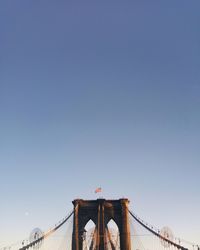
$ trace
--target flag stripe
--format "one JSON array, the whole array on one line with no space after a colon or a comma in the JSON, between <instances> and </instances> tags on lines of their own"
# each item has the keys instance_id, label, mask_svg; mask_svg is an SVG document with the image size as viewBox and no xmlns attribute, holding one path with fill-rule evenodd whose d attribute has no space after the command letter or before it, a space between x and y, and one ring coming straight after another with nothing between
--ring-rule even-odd
<instances>
[{"instance_id":1,"label":"flag stripe","mask_svg":"<svg viewBox=\"0 0 200 250\"><path fill-rule=\"evenodd\" d=\"M95 192L96 193L98 193L102 191L101 187L100 187L96 189Z\"/></svg>"}]
</instances>

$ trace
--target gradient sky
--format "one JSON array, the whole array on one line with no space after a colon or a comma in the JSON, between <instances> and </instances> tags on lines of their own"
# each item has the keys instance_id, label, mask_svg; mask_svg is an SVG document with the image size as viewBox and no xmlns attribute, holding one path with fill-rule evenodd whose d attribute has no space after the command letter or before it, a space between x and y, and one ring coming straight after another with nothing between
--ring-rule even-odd
<instances>
[{"instance_id":1,"label":"gradient sky","mask_svg":"<svg viewBox=\"0 0 200 250\"><path fill-rule=\"evenodd\" d=\"M0 201L0 246L22 239L35 227L45 229L51 226L72 209L71 201L75 198L96 199L94 192L96 187L101 186L103 190L102 196L106 198L115 198L128 197L131 201L131 209L145 220L159 227L168 225L174 232L178 236L200 244L200 165L200 4L200 0L175 0L159 1L154 0L110 1L32 0L0 0Z\"/></svg>"}]
</instances>

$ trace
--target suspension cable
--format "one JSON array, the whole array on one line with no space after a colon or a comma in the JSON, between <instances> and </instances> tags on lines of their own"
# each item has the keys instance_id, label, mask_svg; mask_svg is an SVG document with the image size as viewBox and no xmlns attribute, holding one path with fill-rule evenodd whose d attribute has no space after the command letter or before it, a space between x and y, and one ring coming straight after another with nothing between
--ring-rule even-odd
<instances>
[{"instance_id":1,"label":"suspension cable","mask_svg":"<svg viewBox=\"0 0 200 250\"><path fill-rule=\"evenodd\" d=\"M55 225L55 227L44 234L39 238L35 240L32 242L31 242L25 246L24 246L18 250L26 250L30 248L28 247L31 247L40 242L48 237L53 233L58 230L61 226L67 222L74 212L73 210L69 215L65 218L57 225Z\"/></svg>"},{"instance_id":2,"label":"suspension cable","mask_svg":"<svg viewBox=\"0 0 200 250\"><path fill-rule=\"evenodd\" d=\"M157 232L152 229L154 228L151 228L143 223L143 222L129 210L130 215L141 225L153 234L161 239L166 242L179 249L184 250L188 250L188 249L168 239L163 236Z\"/></svg>"}]
</instances>

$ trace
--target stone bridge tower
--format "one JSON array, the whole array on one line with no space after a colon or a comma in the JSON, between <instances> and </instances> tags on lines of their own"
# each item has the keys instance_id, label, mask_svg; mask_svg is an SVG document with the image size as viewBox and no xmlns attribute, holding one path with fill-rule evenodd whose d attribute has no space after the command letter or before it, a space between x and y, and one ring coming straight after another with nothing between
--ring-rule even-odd
<instances>
[{"instance_id":1,"label":"stone bridge tower","mask_svg":"<svg viewBox=\"0 0 200 250\"><path fill-rule=\"evenodd\" d=\"M130 230L129 221L129 216L128 207L129 201L128 199L110 200L101 199L93 200L87 200L77 199L73 201L74 207L74 220L73 224L72 245L72 250L83 250L83 235L85 231L85 227L88 221L91 220L93 221L95 225L96 235L96 239L95 250L107 250L106 245L106 231L107 225L111 219L115 222L118 227L120 239L120 250L131 250Z\"/></svg>"}]
</instances>

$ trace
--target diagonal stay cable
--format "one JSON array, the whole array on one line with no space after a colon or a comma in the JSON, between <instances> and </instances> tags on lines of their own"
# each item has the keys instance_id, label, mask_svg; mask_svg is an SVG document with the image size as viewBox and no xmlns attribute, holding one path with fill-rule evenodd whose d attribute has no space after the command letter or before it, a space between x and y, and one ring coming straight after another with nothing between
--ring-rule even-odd
<instances>
[{"instance_id":1,"label":"diagonal stay cable","mask_svg":"<svg viewBox=\"0 0 200 250\"><path fill-rule=\"evenodd\" d=\"M21 248L18 250L26 250L38 243L43 240L50 236L52 234L59 229L62 225L66 223L73 214L74 212L73 210L62 222L57 225L51 230L46 233L41 237Z\"/></svg>"},{"instance_id":2,"label":"diagonal stay cable","mask_svg":"<svg viewBox=\"0 0 200 250\"><path fill-rule=\"evenodd\" d=\"M184 250L188 250L188 249L168 239L167 239L152 229L150 228L146 225L139 219L129 210L130 215L141 225L153 234L155 235L164 241L170 244L179 249Z\"/></svg>"}]
</instances>

